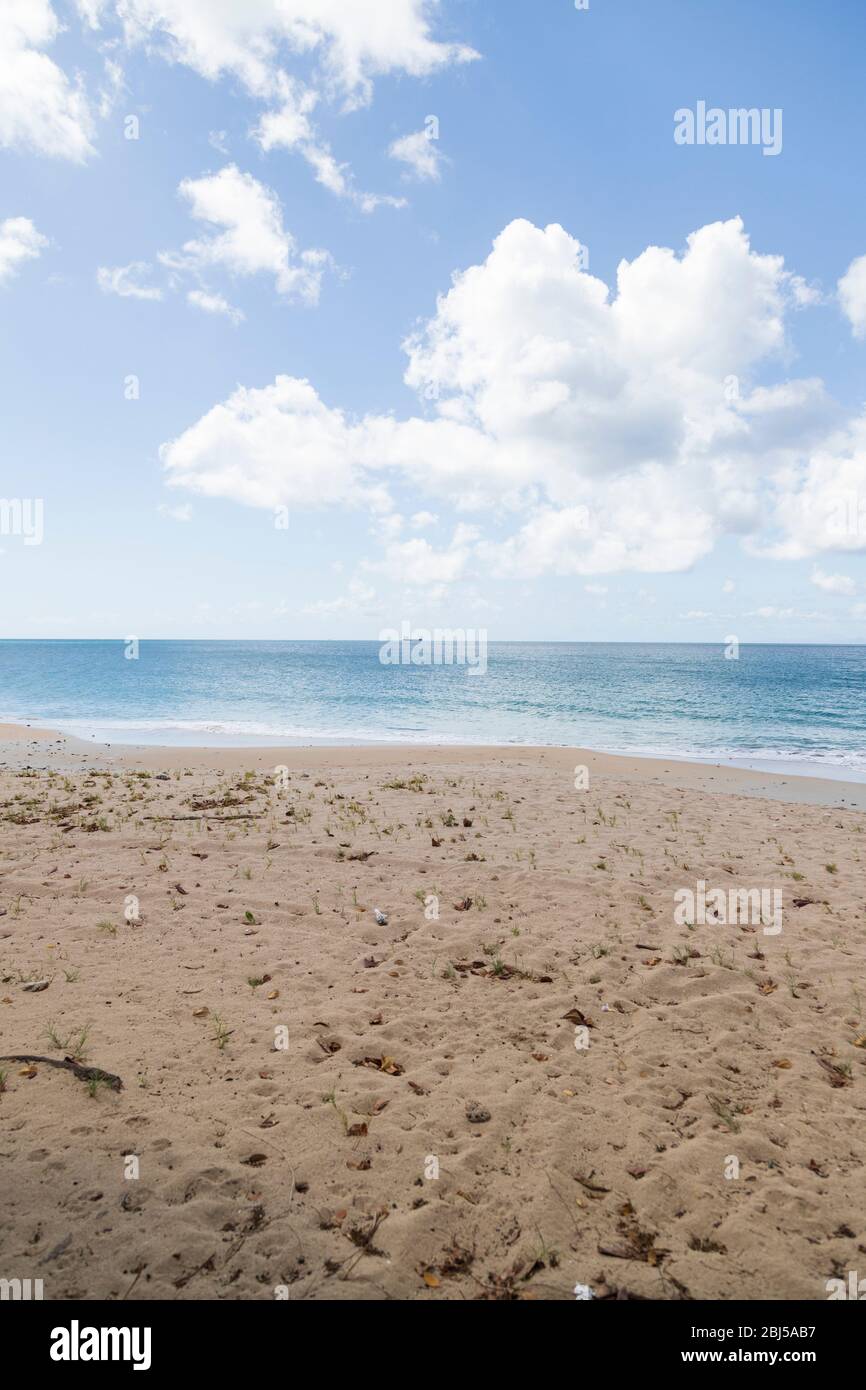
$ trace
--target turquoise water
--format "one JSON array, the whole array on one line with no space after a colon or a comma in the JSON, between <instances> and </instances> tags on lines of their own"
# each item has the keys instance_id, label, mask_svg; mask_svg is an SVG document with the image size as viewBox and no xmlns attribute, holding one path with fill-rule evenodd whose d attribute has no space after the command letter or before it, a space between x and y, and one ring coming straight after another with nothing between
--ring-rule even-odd
<instances>
[{"instance_id":1,"label":"turquoise water","mask_svg":"<svg viewBox=\"0 0 866 1390\"><path fill-rule=\"evenodd\" d=\"M246 745L273 741L288 744L432 743L577 745L608 751L698 759L866 778L866 646L742 646L739 661L725 660L722 645L491 643L486 674L470 674L465 666L381 665L378 642L141 642L138 660L125 659L122 641L5 641L0 641L0 719L46 725L80 736L118 743Z\"/></svg>"}]
</instances>

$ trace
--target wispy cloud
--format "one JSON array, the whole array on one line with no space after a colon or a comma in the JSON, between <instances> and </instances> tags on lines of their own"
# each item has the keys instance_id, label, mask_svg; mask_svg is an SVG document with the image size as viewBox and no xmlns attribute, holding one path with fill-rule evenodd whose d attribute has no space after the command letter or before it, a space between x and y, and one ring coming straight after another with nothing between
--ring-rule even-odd
<instances>
[{"instance_id":1,"label":"wispy cloud","mask_svg":"<svg viewBox=\"0 0 866 1390\"><path fill-rule=\"evenodd\" d=\"M159 301L163 299L163 289L142 283L142 278L150 273L151 269L149 263L138 261L124 266L112 267L100 267L97 271L97 281L101 290L106 293L111 293L121 297L148 301Z\"/></svg>"}]
</instances>

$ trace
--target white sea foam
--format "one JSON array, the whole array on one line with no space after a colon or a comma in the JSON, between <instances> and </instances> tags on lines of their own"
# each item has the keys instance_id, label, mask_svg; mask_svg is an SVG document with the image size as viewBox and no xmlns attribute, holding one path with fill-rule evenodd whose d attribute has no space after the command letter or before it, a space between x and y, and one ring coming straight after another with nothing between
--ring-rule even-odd
<instances>
[{"instance_id":1,"label":"white sea foam","mask_svg":"<svg viewBox=\"0 0 866 1390\"><path fill-rule=\"evenodd\" d=\"M263 744L363 746L367 745L549 747L586 746L555 739L498 737L492 732L486 737L432 728L325 726L249 720L203 720L167 717L156 719L64 719L18 714L0 715L0 722L50 726L73 737L92 742L153 745L230 747ZM779 748L728 746L701 748L691 746L671 747L649 742L625 743L592 739L591 746L598 752L625 756L729 766L797 775L866 781L866 753L848 748Z\"/></svg>"}]
</instances>

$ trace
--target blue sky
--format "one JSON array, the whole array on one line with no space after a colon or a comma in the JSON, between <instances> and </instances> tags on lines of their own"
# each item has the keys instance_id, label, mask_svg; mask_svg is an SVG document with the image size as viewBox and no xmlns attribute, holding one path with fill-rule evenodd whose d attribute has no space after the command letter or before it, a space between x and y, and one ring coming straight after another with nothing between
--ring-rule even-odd
<instances>
[{"instance_id":1,"label":"blue sky","mask_svg":"<svg viewBox=\"0 0 866 1390\"><path fill-rule=\"evenodd\" d=\"M0 533L1 636L369 638L401 622L487 628L492 639L862 642L866 633L866 259L862 182L864 9L855 0L706 4L691 0L545 0L543 5L494 0L249 0L215 6L202 0L11 0L0 19L0 496L44 501L43 543ZM677 145L674 114L698 105L782 111L782 151L766 156L760 145Z\"/></svg>"}]
</instances>

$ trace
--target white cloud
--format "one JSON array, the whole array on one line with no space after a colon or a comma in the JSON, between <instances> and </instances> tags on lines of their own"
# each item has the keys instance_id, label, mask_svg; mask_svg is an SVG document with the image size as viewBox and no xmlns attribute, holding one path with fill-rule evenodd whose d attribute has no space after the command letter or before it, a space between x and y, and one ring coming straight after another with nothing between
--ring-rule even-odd
<instances>
[{"instance_id":1,"label":"white cloud","mask_svg":"<svg viewBox=\"0 0 866 1390\"><path fill-rule=\"evenodd\" d=\"M712 546L713 522L699 507L690 510L686 500L674 501L669 494L669 482L661 469L646 472L643 476L610 481L591 509L584 505L540 509L516 534L502 544L485 543L478 549L494 574L533 577L552 572L561 575L608 574L632 570L646 573L687 571Z\"/></svg>"},{"instance_id":2,"label":"white cloud","mask_svg":"<svg viewBox=\"0 0 866 1390\"><path fill-rule=\"evenodd\" d=\"M299 149L313 170L317 181L338 197L350 199L365 213L370 213L380 206L399 208L406 207L406 199L398 197L374 194L356 189L349 165L337 161L326 144L304 143ZM267 149L272 146L262 141L263 148Z\"/></svg>"},{"instance_id":3,"label":"white cloud","mask_svg":"<svg viewBox=\"0 0 866 1390\"><path fill-rule=\"evenodd\" d=\"M583 270L579 244L556 224L542 230L525 221L512 222L499 236L486 262L459 275L424 333L410 339L407 382L420 388L431 381L454 396L443 410L476 420L490 432L541 434L588 458L602 435L622 460L669 458L672 449L703 449L717 439L744 433L744 425L724 397L722 384L729 371L741 374L784 345L785 275L781 258L753 254L739 220L707 226L690 236L684 256L652 246L634 261L619 264L617 298L611 303L607 286ZM641 429L647 432L643 446L634 436ZM707 316L712 315L715 332L707 332ZM702 418L690 423L695 407Z\"/></svg>"},{"instance_id":4,"label":"white cloud","mask_svg":"<svg viewBox=\"0 0 866 1390\"><path fill-rule=\"evenodd\" d=\"M319 93L284 73L279 81L279 105L264 113L254 132L256 139L265 151L275 148L310 150L318 148L314 124L310 118L319 102Z\"/></svg>"},{"instance_id":5,"label":"white cloud","mask_svg":"<svg viewBox=\"0 0 866 1390\"><path fill-rule=\"evenodd\" d=\"M372 533L385 542L395 539L403 532L404 518L399 513L388 513L377 517Z\"/></svg>"},{"instance_id":6,"label":"white cloud","mask_svg":"<svg viewBox=\"0 0 866 1390\"><path fill-rule=\"evenodd\" d=\"M307 381L281 376L270 386L258 390L239 387L225 403L215 406L179 438L162 446L161 455L170 483L212 497L225 497L248 505L267 508L283 505L305 508L363 505L379 511L391 511L386 492L376 481L367 479L358 467L357 452L363 441L363 427L351 427L341 411L328 410Z\"/></svg>"},{"instance_id":7,"label":"white cloud","mask_svg":"<svg viewBox=\"0 0 866 1390\"><path fill-rule=\"evenodd\" d=\"M410 522L413 529L420 530L427 529L437 524L438 518L435 514L429 511L423 510L412 515Z\"/></svg>"},{"instance_id":8,"label":"white cloud","mask_svg":"<svg viewBox=\"0 0 866 1390\"><path fill-rule=\"evenodd\" d=\"M853 579L841 574L826 574L817 565L813 570L811 576L811 583L825 592L849 596L853 596L856 592L857 587Z\"/></svg>"},{"instance_id":9,"label":"white cloud","mask_svg":"<svg viewBox=\"0 0 866 1390\"><path fill-rule=\"evenodd\" d=\"M328 253L321 250L298 251L294 237L284 226L280 201L272 190L232 164L213 174L196 179L186 178L179 186L179 193L188 201L192 217L218 229L211 234L185 243L181 251L160 253L159 260L173 270L199 274L216 267L238 276L248 276L263 272L273 275L278 293L288 298L297 298L313 304L318 300L323 272L330 261Z\"/></svg>"},{"instance_id":10,"label":"white cloud","mask_svg":"<svg viewBox=\"0 0 866 1390\"><path fill-rule=\"evenodd\" d=\"M822 619L826 616L819 612L802 612L792 607L782 608L772 605L764 605L753 611L746 613L744 617L755 617L766 620L775 619L789 620L794 619L804 621L813 621Z\"/></svg>"},{"instance_id":11,"label":"white cloud","mask_svg":"<svg viewBox=\"0 0 866 1390\"><path fill-rule=\"evenodd\" d=\"M438 181L441 177L441 165L443 157L438 147L438 142L431 138L426 129L403 136L391 143L388 152L390 157L407 165L413 176L420 181Z\"/></svg>"},{"instance_id":12,"label":"white cloud","mask_svg":"<svg viewBox=\"0 0 866 1390\"><path fill-rule=\"evenodd\" d=\"M44 50L53 44L62 28L49 0L3 0L0 10L0 146L28 150L40 154L81 162L92 153L93 118L83 87L69 81L65 73Z\"/></svg>"},{"instance_id":13,"label":"white cloud","mask_svg":"<svg viewBox=\"0 0 866 1390\"><path fill-rule=\"evenodd\" d=\"M866 414L831 435L780 474L775 491L773 519L776 538L752 548L758 553L784 559L799 559L827 552L856 552L866 550Z\"/></svg>"},{"instance_id":14,"label":"white cloud","mask_svg":"<svg viewBox=\"0 0 866 1390\"><path fill-rule=\"evenodd\" d=\"M383 560L365 563L364 570L384 575L393 582L412 588L421 588L442 595L445 589L466 574L472 555L472 544L477 538L478 534L475 528L461 525L456 530L449 546L445 549L437 550L426 540L421 537L388 545Z\"/></svg>"},{"instance_id":15,"label":"white cloud","mask_svg":"<svg viewBox=\"0 0 866 1390\"><path fill-rule=\"evenodd\" d=\"M855 337L860 338L866 335L866 256L861 256L852 261L846 272L838 283L837 290L842 309L849 320Z\"/></svg>"},{"instance_id":16,"label":"white cloud","mask_svg":"<svg viewBox=\"0 0 866 1390\"><path fill-rule=\"evenodd\" d=\"M186 291L187 302L206 313L225 316L236 324L244 319L244 313L207 282L206 276L219 271L238 278L262 273L273 276L277 292L286 299L314 304L318 301L324 270L333 263L329 254L321 249L299 250L292 234L284 225L281 202L273 190L231 163L216 173L183 180L177 191L189 204L191 216L214 230L188 242L179 250L158 252L157 260L168 272L169 287L177 290L188 277L198 282ZM97 279L103 291L143 300L162 300L165 290L144 283L151 266L138 260L126 266L98 268Z\"/></svg>"},{"instance_id":17,"label":"white cloud","mask_svg":"<svg viewBox=\"0 0 866 1390\"><path fill-rule=\"evenodd\" d=\"M357 189L350 166L337 160L328 144L317 135L309 116L319 101L318 93L285 76L281 82L281 103L278 108L264 113L253 133L264 152L277 148L297 150L313 170L315 180L336 196L350 200L364 212L369 214L382 204L400 208L406 205L406 199L368 193Z\"/></svg>"},{"instance_id":18,"label":"white cloud","mask_svg":"<svg viewBox=\"0 0 866 1390\"><path fill-rule=\"evenodd\" d=\"M825 303L825 296L817 286L808 284L803 278L797 275L791 275L789 281L789 288L794 304L799 308L813 307Z\"/></svg>"},{"instance_id":19,"label":"white cloud","mask_svg":"<svg viewBox=\"0 0 866 1390\"><path fill-rule=\"evenodd\" d=\"M431 35L431 0L266 0L216 4L213 0L79 0L79 6L93 25L119 17L127 44L145 43L172 62L182 63L211 81L232 76L266 108L253 133L265 150L279 147L297 150L314 169L317 180L339 196L351 198L366 212L383 203L400 206L403 201L357 191L348 167L337 161L312 124L311 114L320 101L337 102L345 111L370 103L375 78L394 72L422 78L446 66L468 62L479 56L465 44L440 42Z\"/></svg>"},{"instance_id":20,"label":"white cloud","mask_svg":"<svg viewBox=\"0 0 866 1390\"><path fill-rule=\"evenodd\" d=\"M123 69L120 64L113 59L106 57L104 61L104 72L103 83L98 95L98 111L101 118L106 119L115 108L126 86Z\"/></svg>"},{"instance_id":21,"label":"white cloud","mask_svg":"<svg viewBox=\"0 0 866 1390\"><path fill-rule=\"evenodd\" d=\"M128 43L148 42L157 46L170 61L183 63L211 81L227 75L236 76L252 95L267 99L279 93L284 57L310 57L317 63L319 84L329 93L353 105L370 101L374 77L398 71L421 78L448 64L468 61L477 56L467 45L438 42L430 35L430 0L312 0L222 0L79 0L79 7L95 25L113 13L121 17Z\"/></svg>"},{"instance_id":22,"label":"white cloud","mask_svg":"<svg viewBox=\"0 0 866 1390\"><path fill-rule=\"evenodd\" d=\"M302 608L303 614L317 616L340 616L348 614L361 614L367 616L375 614L379 609L375 588L355 576L349 581L346 593L333 600L319 600Z\"/></svg>"},{"instance_id":23,"label":"white cloud","mask_svg":"<svg viewBox=\"0 0 866 1390\"><path fill-rule=\"evenodd\" d=\"M208 292L200 289L193 289L187 292L187 300L195 306L210 314L223 315L236 324L244 320L245 316L241 310L231 305L221 294Z\"/></svg>"},{"instance_id":24,"label":"white cloud","mask_svg":"<svg viewBox=\"0 0 866 1390\"><path fill-rule=\"evenodd\" d=\"M161 503L158 508L158 512L167 518L184 523L190 521L192 517L192 508L190 504L183 504L173 507Z\"/></svg>"},{"instance_id":25,"label":"white cloud","mask_svg":"<svg viewBox=\"0 0 866 1390\"><path fill-rule=\"evenodd\" d=\"M498 237L486 262L458 276L426 330L409 340L407 382L423 393L435 383L440 418L477 430L497 444L495 490L510 496L542 483L550 502L565 507L597 500L605 511L607 482L630 472L645 476L644 487L658 492L659 469L677 471L667 504L673 511L683 502L683 527L691 527L698 512L702 548L709 548L716 526L749 519L758 504L755 471L749 458L751 435L773 431L763 418L756 428L746 413L750 372L783 348L787 279L781 258L753 254L739 220L707 226L691 236L684 256L654 247L618 268L618 294L612 302L606 285L582 269L581 246L558 225L541 230L524 221L513 222ZM790 401L762 402L772 422L786 417ZM734 373L742 384L740 400L728 401L723 382ZM475 459L465 478L467 496L478 491Z\"/></svg>"},{"instance_id":26,"label":"white cloud","mask_svg":"<svg viewBox=\"0 0 866 1390\"><path fill-rule=\"evenodd\" d=\"M725 594L730 594L734 592L736 588L735 581L727 577L722 586L722 592Z\"/></svg>"},{"instance_id":27,"label":"white cloud","mask_svg":"<svg viewBox=\"0 0 866 1390\"><path fill-rule=\"evenodd\" d=\"M128 265L113 268L101 267L97 269L97 281L103 292L116 294L120 297L154 301L162 300L163 292L160 288L148 286L141 283L141 277L149 273L150 267L146 262L133 262Z\"/></svg>"},{"instance_id":28,"label":"white cloud","mask_svg":"<svg viewBox=\"0 0 866 1390\"><path fill-rule=\"evenodd\" d=\"M432 584L450 584L463 574L470 554L466 545L454 550L435 550L431 543L418 537L412 541L395 542L386 549L385 559L367 563L367 569L380 574L386 574L390 580L419 587L427 587Z\"/></svg>"},{"instance_id":29,"label":"white cloud","mask_svg":"<svg viewBox=\"0 0 866 1390\"><path fill-rule=\"evenodd\" d=\"M838 537L815 530L816 493L860 487L866 507L866 423L827 435L831 405L820 380L759 381L758 375L782 369L787 356L786 318L802 296L781 257L753 252L739 218L699 229L680 254L656 246L618 267L616 293L585 270L580 244L558 225L542 229L520 219L503 229L485 262L456 275L430 321L407 340L406 382L419 392L424 412L402 419L382 414L353 419L322 401L311 384L284 376L258 390L240 390L162 450L169 483L257 505L364 505L391 514L390 486L409 486L458 510L518 519L511 536L466 541L458 564L450 546L445 563L450 576L479 567L498 575L596 575L620 571L679 572L692 566L726 533L781 556L838 547ZM397 582L443 558L423 543L404 542L379 562ZM866 548L866 525L850 548Z\"/></svg>"},{"instance_id":30,"label":"white cloud","mask_svg":"<svg viewBox=\"0 0 866 1390\"><path fill-rule=\"evenodd\" d=\"M584 591L590 595L599 597L604 596L608 593L608 586L592 583L584 585Z\"/></svg>"},{"instance_id":31,"label":"white cloud","mask_svg":"<svg viewBox=\"0 0 866 1390\"><path fill-rule=\"evenodd\" d=\"M11 217L0 223L0 285L14 277L26 261L37 258L49 243L48 238L39 232L32 221L25 217Z\"/></svg>"}]
</instances>

